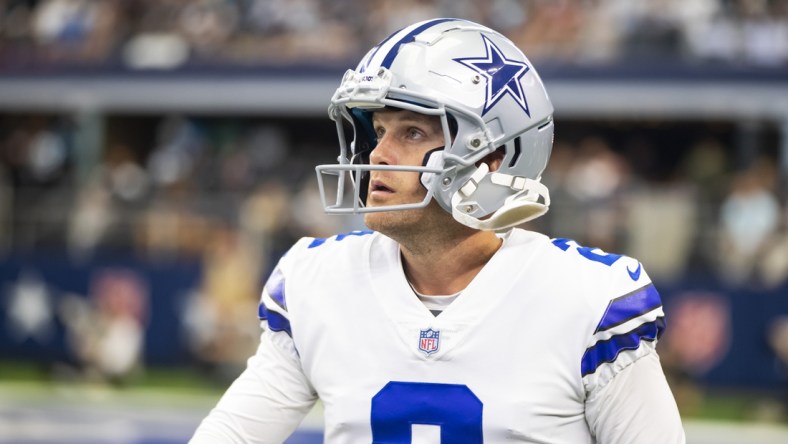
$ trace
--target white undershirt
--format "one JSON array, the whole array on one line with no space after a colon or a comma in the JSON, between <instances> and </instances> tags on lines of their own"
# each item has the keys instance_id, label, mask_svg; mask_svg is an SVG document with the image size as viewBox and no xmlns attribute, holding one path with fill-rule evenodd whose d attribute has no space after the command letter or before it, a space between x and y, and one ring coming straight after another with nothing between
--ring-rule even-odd
<instances>
[{"instance_id":1,"label":"white undershirt","mask_svg":"<svg viewBox=\"0 0 788 444\"><path fill-rule=\"evenodd\" d=\"M436 317L443 311L460 295L461 291L450 295L425 295L419 292L411 285L410 286L413 291L421 302L425 305L427 309L431 311Z\"/></svg>"}]
</instances>

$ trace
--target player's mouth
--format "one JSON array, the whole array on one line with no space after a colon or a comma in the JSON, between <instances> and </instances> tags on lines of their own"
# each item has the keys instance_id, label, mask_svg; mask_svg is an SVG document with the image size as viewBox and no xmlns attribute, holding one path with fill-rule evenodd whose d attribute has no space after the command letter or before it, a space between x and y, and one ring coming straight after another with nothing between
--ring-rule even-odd
<instances>
[{"instance_id":1,"label":"player's mouth","mask_svg":"<svg viewBox=\"0 0 788 444\"><path fill-rule=\"evenodd\" d=\"M370 189L370 196L380 198L394 193L393 189L383 182L379 180L374 180L370 182L369 191Z\"/></svg>"}]
</instances>

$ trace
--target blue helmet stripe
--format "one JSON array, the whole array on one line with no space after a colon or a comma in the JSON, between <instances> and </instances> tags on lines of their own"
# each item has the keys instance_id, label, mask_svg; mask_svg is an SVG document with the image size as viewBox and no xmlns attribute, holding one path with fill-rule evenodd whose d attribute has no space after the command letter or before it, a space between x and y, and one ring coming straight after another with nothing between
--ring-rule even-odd
<instances>
[{"instance_id":1,"label":"blue helmet stripe","mask_svg":"<svg viewBox=\"0 0 788 444\"><path fill-rule=\"evenodd\" d=\"M359 72L364 72L368 66L370 62L375 56L380 49L391 39L405 28L401 28L387 37L377 45L374 49L360 64L358 68Z\"/></svg>"},{"instance_id":2,"label":"blue helmet stripe","mask_svg":"<svg viewBox=\"0 0 788 444\"><path fill-rule=\"evenodd\" d=\"M659 317L653 322L648 322L629 332L624 334L615 336L607 340L598 342L594 346L587 348L581 360L581 369L582 377L593 373L603 364L615 361L619 354L625 350L633 350L637 349L642 341L654 341L660 337L665 327L665 322L663 317Z\"/></svg>"},{"instance_id":3,"label":"blue helmet stripe","mask_svg":"<svg viewBox=\"0 0 788 444\"><path fill-rule=\"evenodd\" d=\"M650 284L647 286L639 289L633 292L615 299L610 302L602 318L594 333L607 330L655 309L661 306L661 300L658 292L654 286Z\"/></svg>"},{"instance_id":4,"label":"blue helmet stripe","mask_svg":"<svg viewBox=\"0 0 788 444\"><path fill-rule=\"evenodd\" d=\"M429 28L435 25L449 21L458 20L451 18L445 18L441 19L435 19L426 22L412 30L400 39L387 53L380 66L390 69L392 64L398 53L401 45L413 41L415 36Z\"/></svg>"}]
</instances>

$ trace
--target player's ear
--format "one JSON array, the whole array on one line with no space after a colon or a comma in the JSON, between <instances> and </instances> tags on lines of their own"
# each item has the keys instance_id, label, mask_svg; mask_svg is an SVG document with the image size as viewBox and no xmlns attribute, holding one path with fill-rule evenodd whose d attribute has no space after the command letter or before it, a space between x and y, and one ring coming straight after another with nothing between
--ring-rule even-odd
<instances>
[{"instance_id":1,"label":"player's ear","mask_svg":"<svg viewBox=\"0 0 788 444\"><path fill-rule=\"evenodd\" d=\"M477 166L481 163L485 163L489 166L489 171L497 171L501 164L505 155L503 146L495 151L484 157L477 165Z\"/></svg>"}]
</instances>

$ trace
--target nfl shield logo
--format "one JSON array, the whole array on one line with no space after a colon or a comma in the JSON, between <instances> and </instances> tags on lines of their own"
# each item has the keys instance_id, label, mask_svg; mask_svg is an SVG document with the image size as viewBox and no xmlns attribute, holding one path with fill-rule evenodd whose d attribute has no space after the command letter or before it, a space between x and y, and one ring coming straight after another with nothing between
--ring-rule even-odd
<instances>
[{"instance_id":1,"label":"nfl shield logo","mask_svg":"<svg viewBox=\"0 0 788 444\"><path fill-rule=\"evenodd\" d=\"M439 347L439 343L440 331L430 328L425 330L420 330L419 350L426 353L428 355L438 351Z\"/></svg>"}]
</instances>

